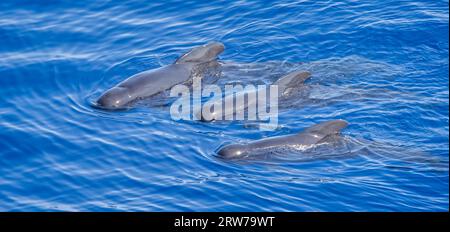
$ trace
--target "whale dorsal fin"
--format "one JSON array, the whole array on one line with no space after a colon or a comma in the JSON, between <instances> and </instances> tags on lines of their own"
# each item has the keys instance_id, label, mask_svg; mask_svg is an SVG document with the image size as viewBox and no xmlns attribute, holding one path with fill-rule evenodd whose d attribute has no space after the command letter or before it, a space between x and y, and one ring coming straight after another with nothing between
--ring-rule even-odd
<instances>
[{"instance_id":1,"label":"whale dorsal fin","mask_svg":"<svg viewBox=\"0 0 450 232\"><path fill-rule=\"evenodd\" d=\"M282 77L273 83L274 85L278 85L279 96L283 96L289 94L292 89L297 88L302 85L303 85L306 80L310 78L311 74L311 73L307 71L299 70L300 71L295 71L288 74Z\"/></svg>"},{"instance_id":2,"label":"whale dorsal fin","mask_svg":"<svg viewBox=\"0 0 450 232\"><path fill-rule=\"evenodd\" d=\"M188 52L178 58L175 62L176 64L185 63L203 63L212 61L217 59L217 56L224 51L224 46L222 43L216 42L210 42L210 43L200 46L196 47L192 49Z\"/></svg>"},{"instance_id":3,"label":"whale dorsal fin","mask_svg":"<svg viewBox=\"0 0 450 232\"><path fill-rule=\"evenodd\" d=\"M307 134L312 137L316 140L316 143L320 141L329 136L338 134L343 129L348 126L348 122L344 120L331 120L314 125L306 129L298 135L303 135Z\"/></svg>"}]
</instances>

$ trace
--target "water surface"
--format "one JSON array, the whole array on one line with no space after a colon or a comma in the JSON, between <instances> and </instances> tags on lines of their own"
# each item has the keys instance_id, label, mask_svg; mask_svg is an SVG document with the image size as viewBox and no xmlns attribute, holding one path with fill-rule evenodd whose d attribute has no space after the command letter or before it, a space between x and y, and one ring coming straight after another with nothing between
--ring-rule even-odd
<instances>
[{"instance_id":1,"label":"water surface","mask_svg":"<svg viewBox=\"0 0 450 232\"><path fill-rule=\"evenodd\" d=\"M4 1L0 3L0 165L0 210L9 211L448 211L448 173L449 135L448 1L253 1L166 1L159 3L148 1ZM270 83L289 71L304 69L313 73L303 97L292 100L280 111L278 131L262 132L255 127L242 122L203 123L171 120L167 107L141 105L129 111L109 112L93 108L90 103L98 94L132 74L169 64L190 48L212 40L224 42L226 50L220 57L224 64L222 76L218 83ZM254 162L227 162L215 156L215 151L224 144L294 133L318 122L345 118L350 124L337 142L305 152L284 152L286 160L261 160Z\"/></svg>"}]
</instances>

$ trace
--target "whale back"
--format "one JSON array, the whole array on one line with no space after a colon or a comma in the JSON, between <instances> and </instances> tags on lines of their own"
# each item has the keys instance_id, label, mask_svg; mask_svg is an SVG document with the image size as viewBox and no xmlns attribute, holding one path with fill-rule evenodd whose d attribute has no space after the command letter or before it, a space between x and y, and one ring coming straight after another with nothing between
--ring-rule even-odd
<instances>
[{"instance_id":1,"label":"whale back","mask_svg":"<svg viewBox=\"0 0 450 232\"><path fill-rule=\"evenodd\" d=\"M222 43L218 42L210 42L210 43L197 47L194 48L180 57L175 61L176 64L189 63L203 63L212 61L216 60L218 55L224 51L224 46Z\"/></svg>"},{"instance_id":2,"label":"whale back","mask_svg":"<svg viewBox=\"0 0 450 232\"><path fill-rule=\"evenodd\" d=\"M290 146L298 146L313 145L318 143L329 136L337 134L344 128L349 124L343 120L331 120L333 121L328 121L317 124L310 127L297 134L275 137L264 139L251 143L252 148L265 147Z\"/></svg>"}]
</instances>

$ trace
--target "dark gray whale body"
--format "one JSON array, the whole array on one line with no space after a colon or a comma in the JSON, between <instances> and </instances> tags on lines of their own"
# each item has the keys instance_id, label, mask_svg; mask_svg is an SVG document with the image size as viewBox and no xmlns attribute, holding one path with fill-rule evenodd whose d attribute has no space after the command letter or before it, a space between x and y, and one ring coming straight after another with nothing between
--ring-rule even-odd
<instances>
[{"instance_id":1,"label":"dark gray whale body","mask_svg":"<svg viewBox=\"0 0 450 232\"><path fill-rule=\"evenodd\" d=\"M288 97L293 92L304 86L304 82L311 77L311 73L307 71L302 70L298 70L287 74L283 76L271 84L278 86L278 97L282 99ZM235 94L231 94L221 99L216 100L216 102L230 102L233 104L225 104L223 111L218 112L232 112L232 114L242 111L249 107L256 107L257 102L257 98L247 99L247 102L238 102L234 103ZM220 118L224 118L228 115L221 115L215 111L211 109L211 118L204 117L203 112L210 110L208 105L204 105L200 110L194 113L197 118L205 122L212 121L216 120ZM244 91L236 94L237 95L244 95L249 92ZM231 105L232 109L229 109Z\"/></svg>"},{"instance_id":2,"label":"dark gray whale body","mask_svg":"<svg viewBox=\"0 0 450 232\"><path fill-rule=\"evenodd\" d=\"M212 42L202 46L196 47L176 60L173 64L156 69L145 71L132 76L102 94L97 101L98 106L109 109L123 108L137 100L152 96L168 89L175 85L183 83L189 80L193 74L199 67L199 65L211 62L216 61L218 55L224 51L224 44L217 42Z\"/></svg>"},{"instance_id":3,"label":"dark gray whale body","mask_svg":"<svg viewBox=\"0 0 450 232\"><path fill-rule=\"evenodd\" d=\"M266 149L269 149L285 147L289 147L310 146L318 143L330 135L338 134L343 128L347 127L348 123L343 120L333 120L320 123L306 129L300 133L296 134L263 139L244 144L234 144L225 146L218 151L219 156L226 159L232 159L243 158L249 156L253 153Z\"/></svg>"}]
</instances>

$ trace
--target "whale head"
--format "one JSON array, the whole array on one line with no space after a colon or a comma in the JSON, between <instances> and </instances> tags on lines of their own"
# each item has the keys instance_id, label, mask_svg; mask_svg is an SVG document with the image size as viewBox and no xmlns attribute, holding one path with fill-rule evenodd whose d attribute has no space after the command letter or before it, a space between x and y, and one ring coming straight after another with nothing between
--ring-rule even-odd
<instances>
[{"instance_id":1,"label":"whale head","mask_svg":"<svg viewBox=\"0 0 450 232\"><path fill-rule=\"evenodd\" d=\"M132 101L132 98L127 88L121 87L113 87L107 91L102 95L100 97L97 101L97 103L100 107L110 109L117 109L124 108L128 103Z\"/></svg>"},{"instance_id":2,"label":"whale head","mask_svg":"<svg viewBox=\"0 0 450 232\"><path fill-rule=\"evenodd\" d=\"M219 42L210 42L210 43L197 47L194 48L190 51L178 58L175 63L179 64L184 63L203 63L213 61L217 59L217 56L223 52L225 48L223 44Z\"/></svg>"},{"instance_id":3,"label":"whale head","mask_svg":"<svg viewBox=\"0 0 450 232\"><path fill-rule=\"evenodd\" d=\"M218 155L222 158L229 159L233 159L242 157L246 155L247 151L247 149L245 145L241 144L231 144L233 145L229 145L225 146L218 151Z\"/></svg>"}]
</instances>

